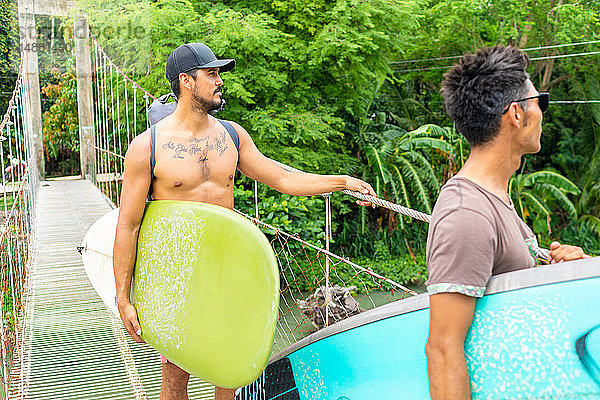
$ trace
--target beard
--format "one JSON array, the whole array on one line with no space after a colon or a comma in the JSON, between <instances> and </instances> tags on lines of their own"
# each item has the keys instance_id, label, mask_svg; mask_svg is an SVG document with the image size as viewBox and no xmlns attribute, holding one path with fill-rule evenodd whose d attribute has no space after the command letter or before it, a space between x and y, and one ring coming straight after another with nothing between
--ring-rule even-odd
<instances>
[{"instance_id":1,"label":"beard","mask_svg":"<svg viewBox=\"0 0 600 400\"><path fill-rule=\"evenodd\" d=\"M204 114L213 113L222 110L225 103L225 99L207 99L202 97L194 90L192 93L192 106L194 110L200 113ZM214 94L221 91L220 87Z\"/></svg>"}]
</instances>

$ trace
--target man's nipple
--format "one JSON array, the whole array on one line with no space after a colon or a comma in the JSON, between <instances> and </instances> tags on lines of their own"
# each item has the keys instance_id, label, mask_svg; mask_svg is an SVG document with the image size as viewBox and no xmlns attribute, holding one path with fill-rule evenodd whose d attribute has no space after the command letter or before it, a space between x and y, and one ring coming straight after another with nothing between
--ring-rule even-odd
<instances>
[{"instance_id":1,"label":"man's nipple","mask_svg":"<svg viewBox=\"0 0 600 400\"><path fill-rule=\"evenodd\" d=\"M174 183L174 187L178 187L182 186L183 182L184 181L179 180Z\"/></svg>"}]
</instances>

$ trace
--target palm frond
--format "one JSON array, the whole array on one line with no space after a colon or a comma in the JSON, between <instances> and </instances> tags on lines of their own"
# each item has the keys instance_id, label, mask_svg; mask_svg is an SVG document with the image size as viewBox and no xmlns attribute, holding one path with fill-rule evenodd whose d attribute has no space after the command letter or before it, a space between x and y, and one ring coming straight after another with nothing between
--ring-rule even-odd
<instances>
[{"instance_id":1,"label":"palm frond","mask_svg":"<svg viewBox=\"0 0 600 400\"><path fill-rule=\"evenodd\" d=\"M511 177L509 181L508 188L508 194L512 199L513 193L513 187L515 183L515 178L513 177Z\"/></svg>"},{"instance_id":2,"label":"palm frond","mask_svg":"<svg viewBox=\"0 0 600 400\"><path fill-rule=\"evenodd\" d=\"M396 165L392 165L392 167L396 173L396 178L400 184L400 186L402 190L402 202L399 203L402 204L409 208L411 207L410 200L406 186L401 172L397 166Z\"/></svg>"},{"instance_id":3,"label":"palm frond","mask_svg":"<svg viewBox=\"0 0 600 400\"><path fill-rule=\"evenodd\" d=\"M369 163L375 168L376 168L377 176L382 178L385 184L389 181L389 174L387 168L383 159L377 148L368 143L365 149L365 154Z\"/></svg>"},{"instance_id":4,"label":"palm frond","mask_svg":"<svg viewBox=\"0 0 600 400\"><path fill-rule=\"evenodd\" d=\"M532 186L537 183L546 183L551 184L555 186L564 192L574 194L576 195L580 193L580 189L571 181L567 178L560 174L556 172L547 170L538 171L525 175L522 184L525 186Z\"/></svg>"},{"instance_id":5,"label":"palm frond","mask_svg":"<svg viewBox=\"0 0 600 400\"><path fill-rule=\"evenodd\" d=\"M414 161L419 163L420 170L422 171L425 181L431 190L434 197L438 196L441 185L440 181L436 175L432 165L422 154L413 151L408 153L407 156L411 158Z\"/></svg>"},{"instance_id":6,"label":"palm frond","mask_svg":"<svg viewBox=\"0 0 600 400\"><path fill-rule=\"evenodd\" d=\"M567 211L570 216L577 219L577 213L575 205L567 196L566 194L554 185L545 183L542 183L535 186L543 192L543 196L552 198L558 202L565 211Z\"/></svg>"},{"instance_id":7,"label":"palm frond","mask_svg":"<svg viewBox=\"0 0 600 400\"><path fill-rule=\"evenodd\" d=\"M403 157L398 157L397 160L402 164L401 168L404 174L410 181L412 185L416 189L416 193L415 195L420 202L420 206L424 207L427 213L431 214L431 206L427 190L424 185L417 171L414 167L408 160Z\"/></svg>"},{"instance_id":8,"label":"palm frond","mask_svg":"<svg viewBox=\"0 0 600 400\"><path fill-rule=\"evenodd\" d=\"M394 179L390 179L390 185L392 189L392 193L394 197L394 199L396 203L400 203L400 198L396 184ZM403 216L399 214L398 218L400 225L401 229L404 229L404 225Z\"/></svg>"},{"instance_id":9,"label":"palm frond","mask_svg":"<svg viewBox=\"0 0 600 400\"><path fill-rule=\"evenodd\" d=\"M597 218L599 217L587 214L582 216L579 220L593 232L598 236L600 237L600 218Z\"/></svg>"},{"instance_id":10,"label":"palm frond","mask_svg":"<svg viewBox=\"0 0 600 400\"><path fill-rule=\"evenodd\" d=\"M447 129L434 124L425 124L414 130L408 133L413 137L422 137L426 136L431 137L436 137L440 138L448 135L449 133Z\"/></svg>"},{"instance_id":11,"label":"palm frond","mask_svg":"<svg viewBox=\"0 0 600 400\"><path fill-rule=\"evenodd\" d=\"M399 144L399 148L405 151L415 150L420 149L436 149L450 155L454 153L454 147L449 143L444 140L436 138L426 137L416 137L405 141Z\"/></svg>"},{"instance_id":12,"label":"palm frond","mask_svg":"<svg viewBox=\"0 0 600 400\"><path fill-rule=\"evenodd\" d=\"M538 214L543 214L547 217L551 216L550 215L550 211L548 207L539 199L533 194L527 191L523 191L522 194L528 205L530 205L532 210L537 210Z\"/></svg>"}]
</instances>

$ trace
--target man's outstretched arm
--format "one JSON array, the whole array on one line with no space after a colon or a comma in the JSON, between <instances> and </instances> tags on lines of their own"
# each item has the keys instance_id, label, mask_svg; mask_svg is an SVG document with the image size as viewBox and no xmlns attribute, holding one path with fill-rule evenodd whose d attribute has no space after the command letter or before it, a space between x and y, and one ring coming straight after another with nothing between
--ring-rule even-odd
<instances>
[{"instance_id":1,"label":"man's outstretched arm","mask_svg":"<svg viewBox=\"0 0 600 400\"><path fill-rule=\"evenodd\" d=\"M286 194L306 196L325 193L347 189L366 194L377 196L370 184L358 179L344 175L322 175L300 172L290 172L285 170L266 157L259 151L248 133L238 124L232 123L240 139L238 169L245 175L252 179L258 180L279 191ZM369 202L356 202L361 205L369 205Z\"/></svg>"},{"instance_id":2,"label":"man's outstretched arm","mask_svg":"<svg viewBox=\"0 0 600 400\"><path fill-rule=\"evenodd\" d=\"M146 135L140 135L133 140L126 153L124 165L124 176L120 201L120 209L113 252L113 264L116 287L117 304L121 318L127 331L136 342L143 342L140 336L141 330L138 320L136 311L130 300L131 283L137 248L137 238L145 206L145 202L151 181L150 175L149 158L150 147Z\"/></svg>"},{"instance_id":3,"label":"man's outstretched arm","mask_svg":"<svg viewBox=\"0 0 600 400\"><path fill-rule=\"evenodd\" d=\"M470 383L464 352L464 341L472 322L476 302L476 298L456 293L438 293L430 296L430 326L429 335L426 347L430 394L432 400L471 400Z\"/></svg>"}]
</instances>

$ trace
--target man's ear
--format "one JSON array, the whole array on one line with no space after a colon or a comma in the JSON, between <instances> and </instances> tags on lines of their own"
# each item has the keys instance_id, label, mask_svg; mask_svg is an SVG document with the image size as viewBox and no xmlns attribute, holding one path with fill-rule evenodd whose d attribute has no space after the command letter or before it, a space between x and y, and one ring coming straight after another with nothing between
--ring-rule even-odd
<instances>
[{"instance_id":1,"label":"man's ear","mask_svg":"<svg viewBox=\"0 0 600 400\"><path fill-rule=\"evenodd\" d=\"M179 78L180 87L183 86L191 90L193 89L192 85L192 80L190 75L185 73L180 73L178 78Z\"/></svg>"},{"instance_id":2,"label":"man's ear","mask_svg":"<svg viewBox=\"0 0 600 400\"><path fill-rule=\"evenodd\" d=\"M517 103L511 103L508 110L505 115L508 121L513 127L518 128L522 127L523 123L524 113Z\"/></svg>"}]
</instances>

